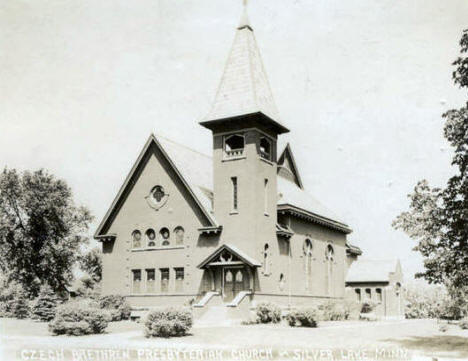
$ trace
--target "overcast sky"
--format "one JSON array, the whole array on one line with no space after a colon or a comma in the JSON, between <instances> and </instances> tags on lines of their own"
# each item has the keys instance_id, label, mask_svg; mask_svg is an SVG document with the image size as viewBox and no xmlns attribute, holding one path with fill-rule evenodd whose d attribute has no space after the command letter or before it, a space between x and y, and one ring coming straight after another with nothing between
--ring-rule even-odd
<instances>
[{"instance_id":1,"label":"overcast sky","mask_svg":"<svg viewBox=\"0 0 468 361\"><path fill-rule=\"evenodd\" d=\"M462 29L468 28L468 0L250 0L249 14L282 120L292 131L281 139L290 142L307 190L336 213L342 215L353 229L350 240L363 249L366 256L378 258L400 258L408 277L421 268L420 256L410 250L415 244L402 233L392 230L391 221L408 206L407 195L419 179L426 178L434 185L443 186L453 171L450 167L451 151L442 135L444 111L460 105L466 97L452 84L450 63L457 57ZM2 0L0 7L0 166L23 169L46 168L71 184L77 202L88 206L96 217L92 231L106 211L150 133L154 132L209 154L211 150L211 133L197 124L208 113L241 13L241 0L9 0Z\"/></svg>"}]
</instances>

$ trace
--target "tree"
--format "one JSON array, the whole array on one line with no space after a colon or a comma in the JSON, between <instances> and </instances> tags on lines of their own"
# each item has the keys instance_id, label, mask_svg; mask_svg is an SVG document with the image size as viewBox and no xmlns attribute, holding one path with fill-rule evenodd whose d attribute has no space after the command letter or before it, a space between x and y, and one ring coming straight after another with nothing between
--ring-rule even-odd
<instances>
[{"instance_id":1,"label":"tree","mask_svg":"<svg viewBox=\"0 0 468 361\"><path fill-rule=\"evenodd\" d=\"M102 277L102 254L101 249L97 247L92 249L80 257L79 260L80 268L90 276L94 282L99 282Z\"/></svg>"},{"instance_id":2,"label":"tree","mask_svg":"<svg viewBox=\"0 0 468 361\"><path fill-rule=\"evenodd\" d=\"M443 116L445 120L444 135L454 150L452 164L455 169L455 173L449 180L444 189L431 188L426 180L419 181L410 197L411 201L409 211L401 213L393 222L393 226L404 231L412 238L418 242L415 250L420 252L424 258L425 271L415 276L424 278L431 283L447 284L452 297L460 297L468 287L468 103L461 108L447 111ZM461 55L453 64L457 69L452 73L455 84L462 88L468 88L468 30L464 30L461 41Z\"/></svg>"},{"instance_id":3,"label":"tree","mask_svg":"<svg viewBox=\"0 0 468 361\"><path fill-rule=\"evenodd\" d=\"M72 269L77 260L81 245L85 244L89 241L85 234L92 219L90 212L84 207L78 207L74 205L71 190L66 183L43 170L32 172L26 171L21 174L15 170L5 168L0 175L0 270L8 275L9 281L16 280L33 296L37 295L41 284L48 283L54 291L62 291L69 281L73 278Z\"/></svg>"},{"instance_id":4,"label":"tree","mask_svg":"<svg viewBox=\"0 0 468 361\"><path fill-rule=\"evenodd\" d=\"M42 321L48 321L52 320L55 316L55 311L58 304L59 300L57 296L53 290L49 285L43 285L40 290L39 295L33 307L32 311L34 318L38 319Z\"/></svg>"}]
</instances>

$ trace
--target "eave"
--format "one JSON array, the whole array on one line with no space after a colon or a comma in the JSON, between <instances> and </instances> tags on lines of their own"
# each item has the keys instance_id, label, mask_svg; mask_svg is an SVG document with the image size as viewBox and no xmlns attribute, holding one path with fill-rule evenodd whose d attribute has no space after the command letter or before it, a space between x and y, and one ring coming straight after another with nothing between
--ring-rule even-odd
<instances>
[{"instance_id":1,"label":"eave","mask_svg":"<svg viewBox=\"0 0 468 361\"><path fill-rule=\"evenodd\" d=\"M345 224L330 219L302 209L289 204L281 204L283 205L278 205L277 209L279 214L290 214L296 217L304 219L341 232L348 234L352 232L352 229Z\"/></svg>"}]
</instances>

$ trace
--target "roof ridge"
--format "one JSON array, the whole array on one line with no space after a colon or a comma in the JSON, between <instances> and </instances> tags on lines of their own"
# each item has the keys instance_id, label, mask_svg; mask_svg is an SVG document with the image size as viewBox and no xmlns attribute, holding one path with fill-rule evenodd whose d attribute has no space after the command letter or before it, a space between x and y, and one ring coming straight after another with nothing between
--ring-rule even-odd
<instances>
[{"instance_id":1,"label":"roof ridge","mask_svg":"<svg viewBox=\"0 0 468 361\"><path fill-rule=\"evenodd\" d=\"M184 148L200 155L212 160L212 156L209 155L201 152L201 151L194 149L183 144L177 142L171 139L161 135L154 133L152 134L158 139L164 139L164 140L182 148Z\"/></svg>"}]
</instances>

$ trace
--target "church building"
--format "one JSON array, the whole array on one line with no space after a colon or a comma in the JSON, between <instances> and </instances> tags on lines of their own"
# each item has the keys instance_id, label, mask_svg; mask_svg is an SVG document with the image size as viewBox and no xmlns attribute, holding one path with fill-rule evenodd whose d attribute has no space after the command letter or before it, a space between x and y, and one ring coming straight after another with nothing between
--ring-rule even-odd
<instances>
[{"instance_id":1,"label":"church building","mask_svg":"<svg viewBox=\"0 0 468 361\"><path fill-rule=\"evenodd\" d=\"M348 244L347 236L352 231L349 225L323 205L306 190L290 144L278 150L278 139L290 130L280 121L252 28L244 11L210 113L200 124L212 133L213 145L212 155L208 156L159 136L150 135L124 183L95 233L95 238L102 242L103 256L102 293L107 294L123 294L136 310L167 305L191 305L203 309L215 304L230 307L249 307L260 301L271 301L284 306L310 305L329 300L345 299L345 285L348 268L362 252L359 248Z\"/></svg>"}]
</instances>

